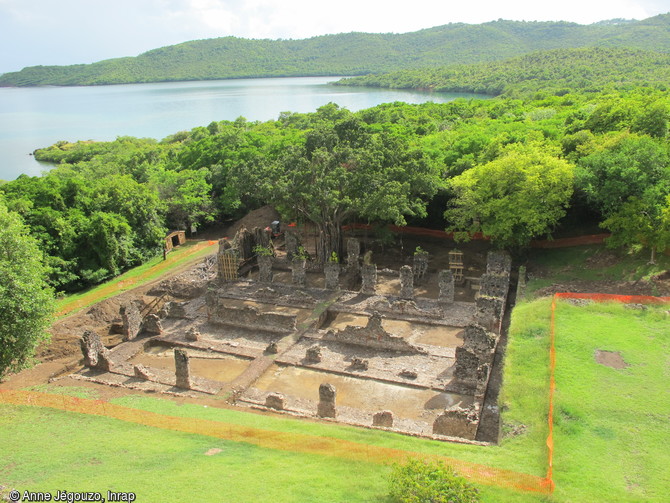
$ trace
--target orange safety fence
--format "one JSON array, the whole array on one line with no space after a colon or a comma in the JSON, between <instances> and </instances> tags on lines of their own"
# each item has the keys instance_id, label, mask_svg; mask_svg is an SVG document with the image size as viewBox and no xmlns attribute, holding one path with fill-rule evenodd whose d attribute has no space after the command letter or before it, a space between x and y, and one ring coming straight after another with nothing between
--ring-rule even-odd
<instances>
[{"instance_id":1,"label":"orange safety fence","mask_svg":"<svg viewBox=\"0 0 670 503\"><path fill-rule=\"evenodd\" d=\"M534 240L530 242L530 247L544 249L560 248L592 244L602 244L611 234L596 234L594 235L589 235L566 238L561 238L549 240ZM454 233L441 230L407 226L388 225L387 229L395 233L417 236L438 238L445 239L454 239ZM368 224L353 223L348 225L342 226L342 231L359 230L371 230L375 228ZM489 240L489 237L477 232L472 235L470 239L477 240Z\"/></svg>"},{"instance_id":2,"label":"orange safety fence","mask_svg":"<svg viewBox=\"0 0 670 503\"><path fill-rule=\"evenodd\" d=\"M582 299L591 300L597 302L618 302L630 304L659 304L670 303L670 297L661 297L634 295L625 295L590 293L581 293L561 292L553 295L551 307L550 330L550 372L549 395L548 426L548 434L546 443L548 448L548 455L547 474L545 480L550 488L550 492L554 491L553 470L553 454L554 450L553 433L553 423L555 380L556 352L555 349L555 314L557 299Z\"/></svg>"},{"instance_id":3,"label":"orange safety fence","mask_svg":"<svg viewBox=\"0 0 670 503\"><path fill-rule=\"evenodd\" d=\"M596 234L592 235L587 235L565 238L560 238L549 240L534 240L529 243L531 248L548 249L561 248L594 244L603 244L607 238L611 237L611 234Z\"/></svg>"},{"instance_id":4,"label":"orange safety fence","mask_svg":"<svg viewBox=\"0 0 670 503\"><path fill-rule=\"evenodd\" d=\"M0 403L17 405L46 407L78 413L102 416L138 424L186 433L204 435L231 441L248 443L262 447L285 451L297 452L342 458L350 460L383 464L391 462L401 462L411 458L420 458L433 461L441 461L454 467L459 473L473 481L487 485L493 485L520 491L546 494L551 491L545 479L541 477L483 465L449 457L419 453L358 443L341 439L295 433L266 430L236 424L190 417L174 417L118 405L99 400L82 399L68 396L26 391L0 390Z\"/></svg>"}]
</instances>

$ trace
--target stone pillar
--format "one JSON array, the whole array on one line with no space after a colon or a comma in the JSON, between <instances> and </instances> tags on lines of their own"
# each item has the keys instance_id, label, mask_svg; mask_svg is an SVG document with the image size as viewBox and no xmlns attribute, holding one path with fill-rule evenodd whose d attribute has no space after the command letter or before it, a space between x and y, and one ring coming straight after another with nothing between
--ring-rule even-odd
<instances>
[{"instance_id":1,"label":"stone pillar","mask_svg":"<svg viewBox=\"0 0 670 503\"><path fill-rule=\"evenodd\" d=\"M289 262L291 262L294 256L297 252L299 245L299 241L297 236L294 232L290 231L285 231L285 241L286 257Z\"/></svg>"},{"instance_id":2,"label":"stone pillar","mask_svg":"<svg viewBox=\"0 0 670 503\"><path fill-rule=\"evenodd\" d=\"M331 290L336 290L339 288L339 284L340 264L336 262L329 262L331 261L325 263L324 267L325 283L325 288Z\"/></svg>"},{"instance_id":3,"label":"stone pillar","mask_svg":"<svg viewBox=\"0 0 670 503\"><path fill-rule=\"evenodd\" d=\"M347 268L350 270L359 271L360 246L360 242L354 238L349 238L347 241Z\"/></svg>"},{"instance_id":4,"label":"stone pillar","mask_svg":"<svg viewBox=\"0 0 670 503\"><path fill-rule=\"evenodd\" d=\"M271 393L266 396L265 405L266 407L271 408L278 410L284 410L285 406L285 399L283 395L279 393Z\"/></svg>"},{"instance_id":5,"label":"stone pillar","mask_svg":"<svg viewBox=\"0 0 670 503\"><path fill-rule=\"evenodd\" d=\"M412 268L408 265L403 265L400 269L400 290L399 297L405 299L414 299L414 277Z\"/></svg>"},{"instance_id":6,"label":"stone pillar","mask_svg":"<svg viewBox=\"0 0 670 503\"><path fill-rule=\"evenodd\" d=\"M128 304L120 307L120 313L123 324L123 340L126 341L132 340L136 338L140 331L142 321L140 309L137 302L131 302Z\"/></svg>"},{"instance_id":7,"label":"stone pillar","mask_svg":"<svg viewBox=\"0 0 670 503\"><path fill-rule=\"evenodd\" d=\"M319 388L319 400L317 414L319 417L323 417L336 418L336 406L335 408L336 391L335 387L327 383L322 383Z\"/></svg>"},{"instance_id":8,"label":"stone pillar","mask_svg":"<svg viewBox=\"0 0 670 503\"><path fill-rule=\"evenodd\" d=\"M361 289L361 293L365 294L374 295L376 291L377 273L377 269L375 264L368 265L364 264L361 270L362 280Z\"/></svg>"},{"instance_id":9,"label":"stone pillar","mask_svg":"<svg viewBox=\"0 0 670 503\"><path fill-rule=\"evenodd\" d=\"M242 227L236 234L234 240L237 247L238 256L244 260L254 257L254 253L253 251L255 239L253 234L246 227Z\"/></svg>"},{"instance_id":10,"label":"stone pillar","mask_svg":"<svg viewBox=\"0 0 670 503\"><path fill-rule=\"evenodd\" d=\"M384 427L389 428L393 427L394 417L391 411L386 410L378 412L373 415L373 426Z\"/></svg>"},{"instance_id":11,"label":"stone pillar","mask_svg":"<svg viewBox=\"0 0 670 503\"><path fill-rule=\"evenodd\" d=\"M84 359L84 365L90 368L96 368L99 362L99 355L105 348L98 334L87 329L81 337L80 342L81 351L82 351Z\"/></svg>"},{"instance_id":12,"label":"stone pillar","mask_svg":"<svg viewBox=\"0 0 670 503\"><path fill-rule=\"evenodd\" d=\"M427 272L428 268L428 259L429 255L425 252L415 252L413 256L413 268L414 278L418 283L422 280Z\"/></svg>"},{"instance_id":13,"label":"stone pillar","mask_svg":"<svg viewBox=\"0 0 670 503\"><path fill-rule=\"evenodd\" d=\"M192 389L192 380L190 370L190 366L189 357L186 351L182 349L174 349L175 366L176 382L175 386L179 388L188 389Z\"/></svg>"},{"instance_id":14,"label":"stone pillar","mask_svg":"<svg viewBox=\"0 0 670 503\"><path fill-rule=\"evenodd\" d=\"M294 284L300 287L304 287L306 284L306 273L305 266L306 268L306 263L304 259L294 258L291 263L292 273L292 280Z\"/></svg>"},{"instance_id":15,"label":"stone pillar","mask_svg":"<svg viewBox=\"0 0 670 503\"><path fill-rule=\"evenodd\" d=\"M259 281L266 283L271 283L273 278L272 267L272 257L268 255L260 255L256 257L259 269Z\"/></svg>"},{"instance_id":16,"label":"stone pillar","mask_svg":"<svg viewBox=\"0 0 670 503\"><path fill-rule=\"evenodd\" d=\"M439 294L438 301L445 303L453 303L455 296L455 284L453 272L450 270L441 270L438 276Z\"/></svg>"}]
</instances>

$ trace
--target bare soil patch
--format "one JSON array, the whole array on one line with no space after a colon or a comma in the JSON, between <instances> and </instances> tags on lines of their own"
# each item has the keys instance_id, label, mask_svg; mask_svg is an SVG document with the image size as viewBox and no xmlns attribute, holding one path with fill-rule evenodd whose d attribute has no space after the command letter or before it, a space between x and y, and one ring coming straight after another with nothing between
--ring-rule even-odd
<instances>
[{"instance_id":1,"label":"bare soil patch","mask_svg":"<svg viewBox=\"0 0 670 503\"><path fill-rule=\"evenodd\" d=\"M618 369L623 369L631 366L625 362L619 352L606 351L602 350L596 350L594 357L597 363L613 368Z\"/></svg>"}]
</instances>

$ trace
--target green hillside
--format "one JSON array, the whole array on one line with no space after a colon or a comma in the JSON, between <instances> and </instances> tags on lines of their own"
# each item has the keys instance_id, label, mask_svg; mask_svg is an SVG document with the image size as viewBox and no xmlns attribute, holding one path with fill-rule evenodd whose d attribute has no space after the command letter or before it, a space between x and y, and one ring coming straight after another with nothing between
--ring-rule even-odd
<instances>
[{"instance_id":1,"label":"green hillside","mask_svg":"<svg viewBox=\"0 0 670 503\"><path fill-rule=\"evenodd\" d=\"M475 25L456 23L404 34L380 34L354 33L320 36L302 40L253 40L231 37L194 41L156 49L134 57L112 59L84 65L60 66L36 66L2 75L0 81L1 86L86 85L256 77L324 75L360 75L406 69L501 60L541 50L599 46L670 52L670 13L640 21L599 23L588 25L564 22L523 22L502 20Z\"/></svg>"},{"instance_id":2,"label":"green hillside","mask_svg":"<svg viewBox=\"0 0 670 503\"><path fill-rule=\"evenodd\" d=\"M593 48L559 49L537 52L500 61L464 65L434 66L343 79L336 84L388 88L411 89L427 89L446 92L471 92L498 95L516 96L541 91L559 95L578 90L588 92L599 92L610 89L622 89L638 86L666 89L670 81L670 54L622 48L591 47Z\"/></svg>"}]
</instances>

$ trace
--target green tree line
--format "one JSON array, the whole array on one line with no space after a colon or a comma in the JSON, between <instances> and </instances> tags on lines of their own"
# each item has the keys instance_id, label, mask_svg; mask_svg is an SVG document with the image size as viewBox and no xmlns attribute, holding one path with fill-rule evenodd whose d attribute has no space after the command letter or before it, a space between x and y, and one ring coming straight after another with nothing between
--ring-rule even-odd
<instances>
[{"instance_id":1,"label":"green tree line","mask_svg":"<svg viewBox=\"0 0 670 503\"><path fill-rule=\"evenodd\" d=\"M382 223L431 225L455 231L462 240L482 231L497 247L522 248L532 239L548 236L568 217L592 216L614 234L612 243L658 251L670 245L670 164L668 148L669 99L663 91L643 87L596 94L583 92L555 95L540 93L524 99L505 97L488 100L458 100L444 104L385 104L355 113L331 104L307 114L285 113L272 122L220 121L157 140L121 137L111 142L61 142L36 152L37 159L59 163L41 178L24 176L0 186L0 193L10 211L18 213L46 256L50 284L60 291L73 291L101 281L158 254L166 231L233 217L264 204L273 203L286 218L313 223L320 231L319 260L342 251L340 225L352 221Z\"/></svg>"}]
</instances>

